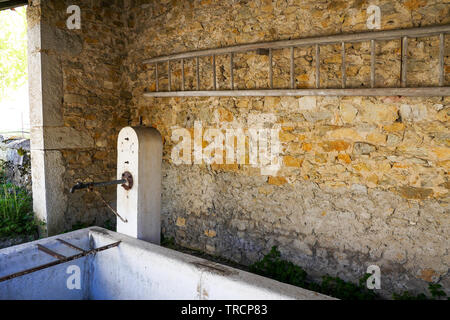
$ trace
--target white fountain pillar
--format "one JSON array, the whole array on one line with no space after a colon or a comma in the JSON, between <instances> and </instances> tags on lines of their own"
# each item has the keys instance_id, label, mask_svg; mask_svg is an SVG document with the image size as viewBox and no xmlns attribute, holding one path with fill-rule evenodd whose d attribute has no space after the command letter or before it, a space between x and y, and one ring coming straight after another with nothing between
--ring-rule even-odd
<instances>
[{"instance_id":1,"label":"white fountain pillar","mask_svg":"<svg viewBox=\"0 0 450 320\"><path fill-rule=\"evenodd\" d=\"M162 142L162 138L159 132L154 128L142 127L124 127L120 132L118 138L118 149L117 178L122 180L124 172L130 172L133 181L131 189L127 190L121 185L117 185L117 211L119 215L128 221L126 223L117 217L117 232L125 234L143 240L157 244L160 244L161 221L160 217L161 205L161 188Z\"/></svg>"}]
</instances>

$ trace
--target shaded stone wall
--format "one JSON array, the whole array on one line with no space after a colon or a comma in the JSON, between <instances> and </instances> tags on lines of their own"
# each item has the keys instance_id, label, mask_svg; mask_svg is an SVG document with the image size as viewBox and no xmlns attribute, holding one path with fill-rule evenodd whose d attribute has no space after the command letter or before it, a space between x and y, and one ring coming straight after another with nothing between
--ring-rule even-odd
<instances>
[{"instance_id":1,"label":"shaded stone wall","mask_svg":"<svg viewBox=\"0 0 450 320\"><path fill-rule=\"evenodd\" d=\"M31 173L30 150L30 143L29 139L8 138L6 139L0 135L0 174L3 174L6 181L27 189L29 191L31 191Z\"/></svg>"},{"instance_id":2,"label":"shaded stone wall","mask_svg":"<svg viewBox=\"0 0 450 320\"><path fill-rule=\"evenodd\" d=\"M143 98L143 92L156 89L154 67L140 64L146 58L180 52L255 42L365 31L368 1L213 1L83 0L73 1L43 0L31 2L28 12L30 43L31 146L33 174L33 195L38 217L51 217L50 234L61 232L78 222L102 224L113 217L93 194L81 192L69 195L69 188L77 181L110 180L116 176L116 141L119 130L129 124L154 126L161 132L164 140L163 183L163 234L174 237L177 243L248 264L260 258L277 244L284 257L302 266L313 276L329 274L357 282L369 264L381 266L383 292L406 290L422 292L429 281L439 281L449 289L449 171L450 157L449 130L450 98L357 97L173 98ZM186 128L193 133L194 121L202 121L204 128L249 128L258 119L267 119L267 124L280 126L283 165L276 175L268 176L248 164L213 164L175 165L171 159L173 129ZM369 2L380 6L382 30L450 23L450 4L446 1L380 1ZM437 37L410 40L408 48L408 84L437 85ZM268 57L250 52L234 55L235 88L268 88ZM399 85L400 61L400 40L377 42L377 85L394 87ZM364 43L346 45L348 87L367 87L370 82L370 46ZM321 46L321 85L329 88L340 87L340 46ZM314 87L314 49L295 48L295 87L302 88ZM275 50L274 55L274 84L276 88L289 87L289 50ZM218 88L229 89L230 72L228 56L216 56ZM78 3L81 10L81 30L66 29L67 6ZM212 89L212 67L210 58L200 58L201 89ZM186 90L195 88L194 60L185 61ZM181 89L181 63L172 65L172 89ZM167 90L167 64L159 67L160 90ZM449 39L447 35L445 59L446 85L450 82ZM100 190L114 207L115 187Z\"/></svg>"},{"instance_id":3,"label":"shaded stone wall","mask_svg":"<svg viewBox=\"0 0 450 320\"><path fill-rule=\"evenodd\" d=\"M92 181L116 179L116 142L118 131L128 124L129 109L126 103L130 94L121 90L121 63L125 41L123 1L93 1L81 0L77 1L43 0L30 2L28 9L31 123L32 129L31 143L33 168L33 193L34 208L37 215L48 222L47 230L50 235L69 229L77 222L100 225L109 220L114 221L114 215L110 213L94 194L83 192L69 194L69 188L78 181ZM68 5L78 5L81 10L81 29L68 30L66 22L70 15L67 11ZM115 199L115 189L111 187L100 189L106 199L114 205Z\"/></svg>"},{"instance_id":4,"label":"shaded stone wall","mask_svg":"<svg viewBox=\"0 0 450 320\"><path fill-rule=\"evenodd\" d=\"M253 42L365 31L368 4L379 4L382 14L382 30L450 23L450 4L444 1L236 1L129 1L128 32L123 83L131 98L129 102L132 124L137 125L141 116L144 124L158 128L164 139L163 186L163 231L166 236L174 236L177 243L248 264L260 258L274 245L278 245L284 257L302 266L312 275L332 274L354 282L363 275L369 264L381 266L383 293L403 290L424 291L429 281L439 281L449 289L449 167L450 161L449 124L450 98L363 97L169 98L143 98L143 92L155 90L155 68L140 63L143 59L167 54ZM193 131L194 121L201 120L204 128L250 127L253 118L270 113L281 128L279 136L282 146L283 166L276 176L265 176L249 165L174 165L171 159L173 129L181 127ZM408 77L410 84L436 85L438 77L437 60L437 38L410 39ZM236 55L234 73L236 88L268 88L268 57L250 52ZM400 40L377 42L377 85L399 87L400 59ZM365 43L346 45L348 87L368 86L370 82L370 45ZM323 87L340 87L340 46L321 46L321 82ZM314 48L297 48L295 52L296 88L314 87ZM289 85L289 50L274 51L274 86L280 88ZM229 89L229 57L217 56L216 64L219 88ZM212 89L211 58L200 58L201 89ZM195 88L195 62L189 59L185 62L186 90ZM181 63L172 63L172 91L181 88ZM167 63L159 68L160 90L167 90ZM450 82L449 39L447 35L445 59L446 85Z\"/></svg>"}]
</instances>

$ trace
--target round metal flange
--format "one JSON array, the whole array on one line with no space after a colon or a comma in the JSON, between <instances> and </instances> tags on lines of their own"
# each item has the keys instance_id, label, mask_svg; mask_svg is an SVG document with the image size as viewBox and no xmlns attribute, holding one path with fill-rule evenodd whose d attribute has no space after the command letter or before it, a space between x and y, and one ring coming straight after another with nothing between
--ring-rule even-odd
<instances>
[{"instance_id":1,"label":"round metal flange","mask_svg":"<svg viewBox=\"0 0 450 320\"><path fill-rule=\"evenodd\" d=\"M132 188L133 184L133 178L130 172L126 171L122 173L122 179L124 179L128 182L125 184L126 183L120 185L126 190L130 190Z\"/></svg>"}]
</instances>

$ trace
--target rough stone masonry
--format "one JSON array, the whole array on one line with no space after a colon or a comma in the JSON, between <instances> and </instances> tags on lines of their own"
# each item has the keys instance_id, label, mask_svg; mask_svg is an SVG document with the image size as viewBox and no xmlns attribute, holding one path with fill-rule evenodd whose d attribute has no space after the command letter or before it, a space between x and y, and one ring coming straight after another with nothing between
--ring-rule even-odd
<instances>
[{"instance_id":1,"label":"rough stone masonry","mask_svg":"<svg viewBox=\"0 0 450 320\"><path fill-rule=\"evenodd\" d=\"M154 66L141 64L144 59L167 54L256 42L366 31L367 7L373 3L381 8L381 30L450 24L450 3L445 0L366 1L286 0L262 1L212 0L194 1L70 1L79 4L82 14L82 30L68 31L65 27L67 1L42 1L28 11L44 20L59 44L53 51L58 61L57 73L61 101L59 130L81 138L74 143L74 137L53 148L58 154L61 184L64 191L63 221L56 230L80 220L88 222L108 215L90 194L68 196L68 188L79 179L108 179L114 177L117 132L126 124L139 125L141 116L144 125L157 127L164 139L163 170L163 233L180 244L247 264L259 259L276 244L285 258L303 267L313 276L334 275L356 282L372 263L381 267L382 294L403 291L424 292L429 282L439 282L450 292L449 221L450 97L372 97L144 98L142 93L156 89ZM225 129L240 125L247 128L251 118L272 113L281 129L279 136L282 146L283 166L276 176L263 176L260 171L246 164L176 165L171 162L172 130L177 127L193 129L195 121L202 121L204 127ZM409 39L408 50L408 85L435 86L438 80L438 37ZM249 52L234 56L235 89L268 88L268 56ZM376 86L400 87L400 40L376 42ZM347 87L370 87L370 42L347 44ZM340 87L340 45L321 46L321 86L328 88ZM295 48L295 84L297 88L313 88L315 83L315 59L313 47ZM274 88L289 88L289 53L288 49L274 51ZM229 89L230 68L227 56L216 56L216 72L218 89ZM206 57L200 59L201 89L212 89L212 62ZM185 60L185 90L195 89L195 60ZM173 62L172 67L172 90L181 89L181 63ZM447 35L445 43L445 85L450 82L449 39ZM159 90L167 90L167 65L159 65ZM115 189L107 189L104 196L113 201Z\"/></svg>"}]
</instances>

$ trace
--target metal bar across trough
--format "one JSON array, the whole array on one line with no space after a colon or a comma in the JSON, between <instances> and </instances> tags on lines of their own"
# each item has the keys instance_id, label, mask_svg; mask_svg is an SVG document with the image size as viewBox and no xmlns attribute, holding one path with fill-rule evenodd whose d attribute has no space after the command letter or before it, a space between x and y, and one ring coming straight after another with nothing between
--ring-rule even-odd
<instances>
[{"instance_id":1,"label":"metal bar across trough","mask_svg":"<svg viewBox=\"0 0 450 320\"><path fill-rule=\"evenodd\" d=\"M59 239L56 240L71 248L84 253L87 252L87 251L72 244L62 239L57 238Z\"/></svg>"},{"instance_id":2,"label":"metal bar across trough","mask_svg":"<svg viewBox=\"0 0 450 320\"><path fill-rule=\"evenodd\" d=\"M85 256L109 249L117 246L122 242L120 241L107 245L87 251L84 250L66 242L63 240L59 239L57 240L75 249L84 251L80 253L72 256L67 257L57 253L51 250L46 247L39 244L37 245L38 249L54 257L58 260L36 267L25 270L12 274L5 276L0 278L0 282L6 281L15 278L54 266L71 261L81 258Z\"/></svg>"},{"instance_id":3,"label":"metal bar across trough","mask_svg":"<svg viewBox=\"0 0 450 320\"><path fill-rule=\"evenodd\" d=\"M65 256L60 254L46 247L39 244L37 244L37 246L38 250L39 250L59 260L63 260L67 257Z\"/></svg>"}]
</instances>

